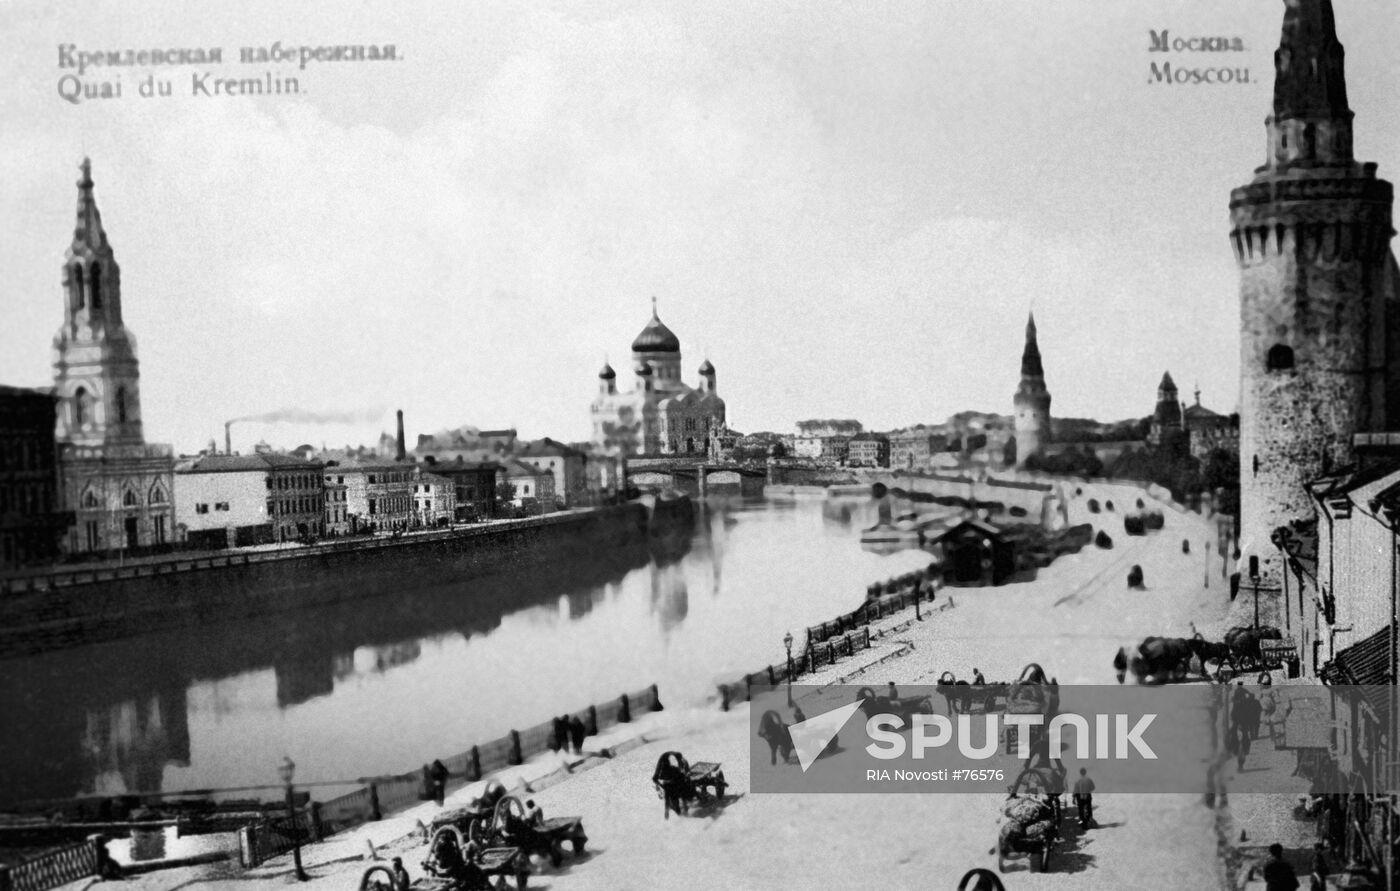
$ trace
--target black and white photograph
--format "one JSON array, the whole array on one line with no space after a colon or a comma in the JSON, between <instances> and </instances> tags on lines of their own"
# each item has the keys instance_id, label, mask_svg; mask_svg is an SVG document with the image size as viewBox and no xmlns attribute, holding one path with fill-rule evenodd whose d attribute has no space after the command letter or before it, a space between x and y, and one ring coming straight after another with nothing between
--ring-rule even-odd
<instances>
[{"instance_id":1,"label":"black and white photograph","mask_svg":"<svg viewBox=\"0 0 1400 891\"><path fill-rule=\"evenodd\" d=\"M1391 184L1400 166L1400 11L1394 0L307 0L5 0L0 18L0 891L240 891L289 886L339 891L927 889L931 891L1394 891L1400 887L1400 298Z\"/></svg>"}]
</instances>

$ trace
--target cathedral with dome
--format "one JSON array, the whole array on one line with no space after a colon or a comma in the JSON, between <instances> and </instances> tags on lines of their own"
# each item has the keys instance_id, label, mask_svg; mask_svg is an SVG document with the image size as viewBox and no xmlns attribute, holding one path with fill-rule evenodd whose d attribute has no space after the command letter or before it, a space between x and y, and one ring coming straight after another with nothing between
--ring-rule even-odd
<instances>
[{"instance_id":1,"label":"cathedral with dome","mask_svg":"<svg viewBox=\"0 0 1400 891\"><path fill-rule=\"evenodd\" d=\"M715 367L706 359L699 367L700 385L693 388L682 381L682 358L679 339L660 319L653 299L653 315L631 345L635 382L631 390L619 389L616 371L606 363L599 375L599 392L592 405L594 445L607 452L624 456L692 456L701 461L710 449L711 440L725 432L726 405L717 392Z\"/></svg>"}]
</instances>

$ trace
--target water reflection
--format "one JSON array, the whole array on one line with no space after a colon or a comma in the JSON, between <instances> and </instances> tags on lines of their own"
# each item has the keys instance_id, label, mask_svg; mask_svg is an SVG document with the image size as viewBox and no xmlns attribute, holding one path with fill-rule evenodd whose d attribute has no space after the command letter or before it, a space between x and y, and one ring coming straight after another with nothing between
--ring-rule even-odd
<instances>
[{"instance_id":1,"label":"water reflection","mask_svg":"<svg viewBox=\"0 0 1400 891\"><path fill-rule=\"evenodd\" d=\"M783 634L851 609L869 583L912 568L907 554L884 559L862 552L850 527L824 519L820 504L738 501L699 508L694 529L611 552L499 577L461 580L432 567L373 589L358 601L15 660L0 667L0 802L141 791L200 789L272 783L284 752L298 763L298 778L317 783L408 770L556 714L658 683L667 702L695 702L714 694L715 683L769 662L780 652Z\"/></svg>"}]
</instances>

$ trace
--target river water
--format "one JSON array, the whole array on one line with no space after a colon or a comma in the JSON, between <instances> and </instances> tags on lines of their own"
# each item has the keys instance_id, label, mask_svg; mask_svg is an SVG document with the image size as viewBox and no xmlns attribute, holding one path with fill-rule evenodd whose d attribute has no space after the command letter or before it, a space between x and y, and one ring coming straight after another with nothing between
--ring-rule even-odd
<instances>
[{"instance_id":1,"label":"river water","mask_svg":"<svg viewBox=\"0 0 1400 891\"><path fill-rule=\"evenodd\" d=\"M789 630L800 643L804 628L856 607L869 583L928 565L928 556L915 551L883 556L860 549L857 530L874 522L867 504L837 508L818 499L753 500L699 506L694 531L682 540L523 577L442 580L369 593L354 602L241 622L210 620L198 630L154 635L0 663L0 803L88 794L226 788L275 783L283 754L297 762L297 783L337 781L409 770L504 734L657 683L664 704L696 704L715 694L716 683L783 659L782 637Z\"/></svg>"}]
</instances>

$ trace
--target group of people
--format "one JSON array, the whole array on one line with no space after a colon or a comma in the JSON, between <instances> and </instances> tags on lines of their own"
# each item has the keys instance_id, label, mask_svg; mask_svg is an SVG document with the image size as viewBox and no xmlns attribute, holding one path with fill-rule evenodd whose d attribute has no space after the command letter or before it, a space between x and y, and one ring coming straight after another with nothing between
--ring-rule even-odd
<instances>
[{"instance_id":1,"label":"group of people","mask_svg":"<svg viewBox=\"0 0 1400 891\"><path fill-rule=\"evenodd\" d=\"M567 753L571 751L577 755L581 755L583 741L587 735L586 727L578 715L557 717L553 719L553 725L549 745L551 751Z\"/></svg>"}]
</instances>

